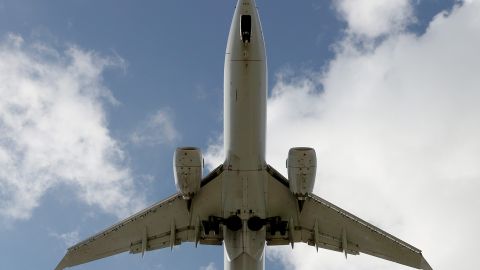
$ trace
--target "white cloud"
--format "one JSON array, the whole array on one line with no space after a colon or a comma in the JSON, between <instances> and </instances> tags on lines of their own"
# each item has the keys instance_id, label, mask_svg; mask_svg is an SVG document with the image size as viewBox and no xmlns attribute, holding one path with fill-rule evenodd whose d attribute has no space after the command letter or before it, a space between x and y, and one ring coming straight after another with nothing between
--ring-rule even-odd
<instances>
[{"instance_id":1,"label":"white cloud","mask_svg":"<svg viewBox=\"0 0 480 270\"><path fill-rule=\"evenodd\" d=\"M210 263L206 266L202 266L201 265L200 270L215 270L217 269L214 263L212 262Z\"/></svg>"},{"instance_id":2,"label":"white cloud","mask_svg":"<svg viewBox=\"0 0 480 270\"><path fill-rule=\"evenodd\" d=\"M70 247L79 242L80 238L79 237L79 233L76 229L75 231L73 231L65 233L61 233L51 232L49 235L57 239L62 241L65 245L66 247Z\"/></svg>"},{"instance_id":3,"label":"white cloud","mask_svg":"<svg viewBox=\"0 0 480 270\"><path fill-rule=\"evenodd\" d=\"M480 265L477 260L472 260L476 255L476 242L464 239L479 239L480 216L475 214L480 207L480 198L477 193L480 188L480 55L477 50L480 46L480 1L471 1L455 8L451 13L436 16L423 36L401 32L393 33L370 51L359 50L347 36L340 46L336 56L323 74L306 73L302 77L278 76L268 103L268 124L267 161L285 173L284 164L288 149L294 146L312 146L317 150L318 165L315 193L422 249L434 269L477 269ZM317 254L314 248L296 244L293 253L288 247L267 249L267 257L282 261L287 269L411 269L365 255L352 256L346 261L342 254L321 250Z\"/></svg>"},{"instance_id":4,"label":"white cloud","mask_svg":"<svg viewBox=\"0 0 480 270\"><path fill-rule=\"evenodd\" d=\"M414 21L413 10L410 0L339 0L337 1L333 1L335 7L342 17L346 22L348 26L347 31L350 34L358 35L360 37L373 38L395 32L403 31L406 26Z\"/></svg>"},{"instance_id":5,"label":"white cloud","mask_svg":"<svg viewBox=\"0 0 480 270\"><path fill-rule=\"evenodd\" d=\"M224 162L225 158L223 143L223 137L220 137L210 142L209 143L207 150L203 155L204 155L204 160L206 168L211 171Z\"/></svg>"},{"instance_id":6,"label":"white cloud","mask_svg":"<svg viewBox=\"0 0 480 270\"><path fill-rule=\"evenodd\" d=\"M20 35L10 34L0 42L0 216L8 220L25 219L29 218L33 209L39 205L39 200L50 189L61 184L74 186L78 197L89 205L95 205L106 211L122 216L143 204L141 197L136 194L130 172L124 164L124 154L118 144L109 134L103 103L116 103L111 93L102 83L102 73L106 68L122 66L122 60L116 57L110 58L72 46L63 52L42 43L27 44Z\"/></svg>"},{"instance_id":7,"label":"white cloud","mask_svg":"<svg viewBox=\"0 0 480 270\"><path fill-rule=\"evenodd\" d=\"M174 141L179 139L180 135L176 129L172 119L173 117L171 112L172 111L168 108L158 110L155 114L148 117L149 118L140 125L131 136L131 141L135 144L153 146L151 145L156 145L175 142Z\"/></svg>"}]
</instances>

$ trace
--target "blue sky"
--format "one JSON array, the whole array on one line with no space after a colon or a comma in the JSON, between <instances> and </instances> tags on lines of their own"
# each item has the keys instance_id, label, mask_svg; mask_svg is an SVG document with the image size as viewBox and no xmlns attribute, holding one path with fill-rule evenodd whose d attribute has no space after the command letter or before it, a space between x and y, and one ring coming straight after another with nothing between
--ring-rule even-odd
<instances>
[{"instance_id":1,"label":"blue sky","mask_svg":"<svg viewBox=\"0 0 480 270\"><path fill-rule=\"evenodd\" d=\"M0 0L0 243L0 269L53 269L70 245L110 225L135 210L158 201L175 192L172 170L173 151L179 145L193 145L202 148L211 167L221 161L224 52L235 1L46 1ZM475 192L479 188L480 172L480 112L479 75L480 22L478 1L403 0L387 1L257 1L267 47L269 75L268 135L267 158L281 172L289 147L303 145L315 147L319 156L316 193L421 248L435 269L475 269L479 263L469 259L477 246L464 239L478 239L479 218L471 215L480 205ZM183 244L172 252L165 250L150 252L144 257L125 254L77 267L84 269L222 269L224 250L220 247L193 248L191 244ZM293 253L288 248L267 249L267 269L407 269L363 255L345 261L340 254L323 251L318 256L300 245Z\"/></svg>"}]
</instances>

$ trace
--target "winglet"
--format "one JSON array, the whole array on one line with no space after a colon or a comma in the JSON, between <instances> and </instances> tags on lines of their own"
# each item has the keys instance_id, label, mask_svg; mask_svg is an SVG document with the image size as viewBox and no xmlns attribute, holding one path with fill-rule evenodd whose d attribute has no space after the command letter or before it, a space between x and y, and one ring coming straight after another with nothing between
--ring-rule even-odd
<instances>
[{"instance_id":1,"label":"winglet","mask_svg":"<svg viewBox=\"0 0 480 270\"><path fill-rule=\"evenodd\" d=\"M62 270L69 266L68 261L68 251L67 253L62 259L56 267L55 270Z\"/></svg>"},{"instance_id":2,"label":"winglet","mask_svg":"<svg viewBox=\"0 0 480 270\"><path fill-rule=\"evenodd\" d=\"M421 269L424 270L433 270L431 266L428 263L422 255L421 261L422 259L421 264Z\"/></svg>"}]
</instances>

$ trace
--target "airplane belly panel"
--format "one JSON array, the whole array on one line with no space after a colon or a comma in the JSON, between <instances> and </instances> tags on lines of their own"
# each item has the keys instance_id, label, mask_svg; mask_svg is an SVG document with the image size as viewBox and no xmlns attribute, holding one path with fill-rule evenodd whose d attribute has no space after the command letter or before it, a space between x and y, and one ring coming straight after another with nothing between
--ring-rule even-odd
<instances>
[{"instance_id":1,"label":"airplane belly panel","mask_svg":"<svg viewBox=\"0 0 480 270\"><path fill-rule=\"evenodd\" d=\"M235 170L255 170L262 169L265 163L265 137L266 115L266 86L265 65L264 61L230 61L226 64L225 89L225 139L225 146L227 158L227 166Z\"/></svg>"}]
</instances>

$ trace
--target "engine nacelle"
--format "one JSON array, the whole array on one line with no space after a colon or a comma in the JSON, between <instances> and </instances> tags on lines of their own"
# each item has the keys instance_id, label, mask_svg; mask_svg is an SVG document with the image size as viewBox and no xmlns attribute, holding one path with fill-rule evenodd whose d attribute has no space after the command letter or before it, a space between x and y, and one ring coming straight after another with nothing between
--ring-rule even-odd
<instances>
[{"instance_id":1,"label":"engine nacelle","mask_svg":"<svg viewBox=\"0 0 480 270\"><path fill-rule=\"evenodd\" d=\"M175 182L177 189L182 195L184 199L191 199L200 189L200 184L202 177L203 161L200 149L193 147L184 147L180 148L177 148L175 152L173 162L174 170Z\"/></svg>"},{"instance_id":2,"label":"engine nacelle","mask_svg":"<svg viewBox=\"0 0 480 270\"><path fill-rule=\"evenodd\" d=\"M304 198L307 193L312 193L315 181L317 161L316 160L316 154L314 148L302 147L297 147L295 148L291 148L289 151L287 162L289 184L291 192L295 195L300 199Z\"/></svg>"}]
</instances>

